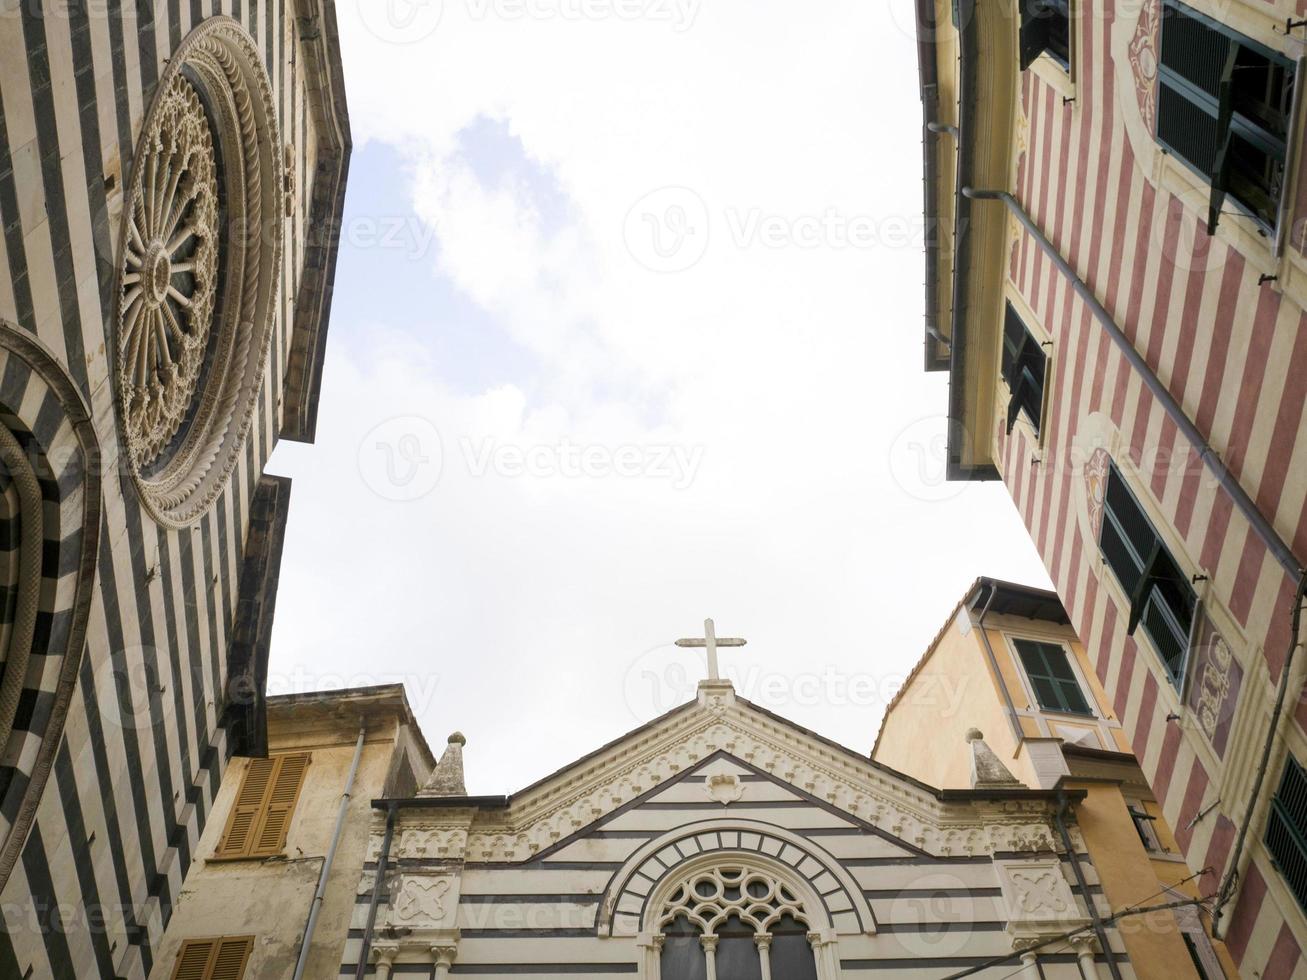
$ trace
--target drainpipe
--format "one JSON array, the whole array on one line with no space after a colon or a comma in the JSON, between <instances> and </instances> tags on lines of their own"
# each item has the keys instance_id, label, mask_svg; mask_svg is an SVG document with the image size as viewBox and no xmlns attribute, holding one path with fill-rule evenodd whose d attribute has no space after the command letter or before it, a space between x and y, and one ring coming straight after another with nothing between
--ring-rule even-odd
<instances>
[{"instance_id":1,"label":"drainpipe","mask_svg":"<svg viewBox=\"0 0 1307 980\"><path fill-rule=\"evenodd\" d=\"M367 971L368 961L381 890L387 866L389 854L393 838L397 806L392 802L387 805L387 821L370 900L368 915L360 950L359 959L356 967L355 980L363 980Z\"/></svg>"},{"instance_id":2,"label":"drainpipe","mask_svg":"<svg viewBox=\"0 0 1307 980\"><path fill-rule=\"evenodd\" d=\"M1269 765L1273 747L1279 733L1282 711L1288 688L1291 669L1299 640L1303 599L1307 592L1307 571L1300 578L1293 600L1294 604L1291 619L1291 632L1288 649L1281 670L1277 693L1262 753L1250 795L1248 808L1243 818L1228 867L1211 914L1213 936L1224 939L1224 930L1220 930L1224 908L1234 896L1234 886L1241 873L1240 866L1243 848L1256 811L1260 793Z\"/></svg>"},{"instance_id":3,"label":"drainpipe","mask_svg":"<svg viewBox=\"0 0 1307 980\"><path fill-rule=\"evenodd\" d=\"M1247 810L1241 823L1230 863L1220 887L1212 914L1213 933L1217 934L1223 909L1233 896L1243 849L1255 812L1273 748L1277 739L1295 651L1298 644L1302 601L1307 592L1307 570L1300 565L1290 546L1286 544L1145 360L1089 287L1054 246L1012 194L1004 191L962 187L961 194L968 199L1001 201L1031 235L1071 285L1182 434L1199 452L1200 457L1232 501L1285 571L1298 582L1293 601L1291 638L1279 679L1276 698Z\"/></svg>"},{"instance_id":4,"label":"drainpipe","mask_svg":"<svg viewBox=\"0 0 1307 980\"><path fill-rule=\"evenodd\" d=\"M1293 552L1274 529L1169 391L1089 287L1072 268L1012 194L1005 191L985 190L963 187L962 194L969 199L1001 201L1033 237L1044 252L1063 274L1126 359L1139 374L1145 386L1158 401L1177 428L1195 448L1220 485L1232 499L1235 506L1262 539L1272 554L1293 579L1300 579L1305 573Z\"/></svg>"},{"instance_id":5,"label":"drainpipe","mask_svg":"<svg viewBox=\"0 0 1307 980\"><path fill-rule=\"evenodd\" d=\"M985 628L985 618L989 611L997 592L997 586L991 582L984 606L977 620L977 624L990 665L994 672L996 681L1003 692L1007 710L1007 716L1014 735L1016 747L1018 753L1024 740L1024 735L1019 723L1015 706Z\"/></svg>"},{"instance_id":6,"label":"drainpipe","mask_svg":"<svg viewBox=\"0 0 1307 980\"><path fill-rule=\"evenodd\" d=\"M302 980L309 956L311 942L324 899L329 876L340 839L342 835L365 740L366 722L361 719L353 758L339 806L337 819L329 848L323 863L304 932L300 950L292 980Z\"/></svg>"},{"instance_id":7,"label":"drainpipe","mask_svg":"<svg viewBox=\"0 0 1307 980\"><path fill-rule=\"evenodd\" d=\"M1068 831L1065 821L1065 811L1068 805L1062 785L1058 784L1057 806L1054 817L1056 826L1064 846L1068 854L1077 883L1085 900L1093 928L1106 959L1108 968L1114 980L1123 980L1114 952L1111 947L1108 936L1084 875L1079 858Z\"/></svg>"}]
</instances>

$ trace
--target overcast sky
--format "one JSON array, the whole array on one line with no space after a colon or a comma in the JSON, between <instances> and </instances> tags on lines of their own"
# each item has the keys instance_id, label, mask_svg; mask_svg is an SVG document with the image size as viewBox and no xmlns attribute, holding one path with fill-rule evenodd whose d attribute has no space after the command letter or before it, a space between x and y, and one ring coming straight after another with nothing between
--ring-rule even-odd
<instances>
[{"instance_id":1,"label":"overcast sky","mask_svg":"<svg viewBox=\"0 0 1307 980\"><path fill-rule=\"evenodd\" d=\"M920 112L910 2L728 0L337 0L354 145L315 446L282 443L270 468L295 478L273 640L270 687L275 692L401 681L436 752L455 728L466 733L469 791L512 792L692 696L704 659L671 643L715 617L720 635L747 637L749 646L722 655L740 694L864 753L870 748L886 702L972 580L981 573L1047 586L1047 578L1006 494L998 485L941 482L946 377L923 372Z\"/></svg>"}]
</instances>

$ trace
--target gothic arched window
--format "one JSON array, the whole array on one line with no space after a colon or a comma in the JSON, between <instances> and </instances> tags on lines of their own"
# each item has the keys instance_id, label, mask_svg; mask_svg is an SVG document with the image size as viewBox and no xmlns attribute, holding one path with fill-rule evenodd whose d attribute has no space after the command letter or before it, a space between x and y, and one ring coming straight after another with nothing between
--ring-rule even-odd
<instances>
[{"instance_id":1,"label":"gothic arched window","mask_svg":"<svg viewBox=\"0 0 1307 980\"><path fill-rule=\"evenodd\" d=\"M801 902L789 886L765 870L741 863L701 869L686 877L670 894L660 916L660 970L662 980L818 980L808 921Z\"/></svg>"}]
</instances>

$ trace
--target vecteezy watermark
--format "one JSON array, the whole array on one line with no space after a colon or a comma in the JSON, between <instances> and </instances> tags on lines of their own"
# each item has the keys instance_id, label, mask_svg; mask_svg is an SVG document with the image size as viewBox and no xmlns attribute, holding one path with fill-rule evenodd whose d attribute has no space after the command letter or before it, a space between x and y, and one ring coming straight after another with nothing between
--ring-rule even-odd
<instances>
[{"instance_id":1,"label":"vecteezy watermark","mask_svg":"<svg viewBox=\"0 0 1307 980\"><path fill-rule=\"evenodd\" d=\"M816 249L920 248L925 240L927 227L922 218L902 215L874 216L862 214L847 215L829 207L820 214L787 215L766 213L760 208L743 209L732 207L724 212L725 221L732 243L739 249L754 247Z\"/></svg>"},{"instance_id":2,"label":"vecteezy watermark","mask_svg":"<svg viewBox=\"0 0 1307 980\"><path fill-rule=\"evenodd\" d=\"M412 44L429 37L439 25L443 12L443 0L358 0L358 9L360 17L368 31L384 42L394 44Z\"/></svg>"},{"instance_id":3,"label":"vecteezy watermark","mask_svg":"<svg viewBox=\"0 0 1307 980\"><path fill-rule=\"evenodd\" d=\"M889 468L892 478L904 492L915 499L931 502L950 500L962 493L972 485L964 481L949 481L947 474L948 450L948 418L936 415L918 419L903 429L891 445L889 455Z\"/></svg>"},{"instance_id":4,"label":"vecteezy watermark","mask_svg":"<svg viewBox=\"0 0 1307 980\"><path fill-rule=\"evenodd\" d=\"M831 206L820 213L785 214L768 212L759 207L729 206L720 211L720 222L727 232L727 240L735 249L780 248L846 250L921 248L938 226L916 215L888 215L846 214ZM629 253L639 264L656 273L683 272L698 263L707 253L714 216L700 194L684 186L667 186L646 194L631 207L623 222L623 238Z\"/></svg>"},{"instance_id":5,"label":"vecteezy watermark","mask_svg":"<svg viewBox=\"0 0 1307 980\"><path fill-rule=\"evenodd\" d=\"M364 483L380 497L394 501L413 501L425 496L435 488L441 476L443 461L442 444L438 430L427 418L409 415L389 419L373 427L361 441L358 451L358 468Z\"/></svg>"},{"instance_id":6,"label":"vecteezy watermark","mask_svg":"<svg viewBox=\"0 0 1307 980\"><path fill-rule=\"evenodd\" d=\"M668 23L677 33L689 30L697 17L702 0L464 0L470 18L474 20L497 19L507 21L533 20L574 22L611 20Z\"/></svg>"},{"instance_id":7,"label":"vecteezy watermark","mask_svg":"<svg viewBox=\"0 0 1307 980\"><path fill-rule=\"evenodd\" d=\"M887 706L900 693L907 674L892 671L881 673L850 671L834 665L790 672L769 670L758 664L727 664L720 668L739 695L760 706L783 713L787 708L820 706L870 708ZM695 698L698 684L706 675L702 654L690 654L672 644L663 644L645 651L629 664L623 680L624 701L635 719L645 722ZM919 674L910 695L912 704L938 709L942 717L951 717L962 707L967 691L968 679L943 673Z\"/></svg>"},{"instance_id":8,"label":"vecteezy watermark","mask_svg":"<svg viewBox=\"0 0 1307 980\"><path fill-rule=\"evenodd\" d=\"M494 20L506 22L536 21L573 23L608 21L666 23L677 33L689 30L697 18L702 0L461 0L465 18L475 23ZM438 27L446 13L444 0L358 0L358 8L365 27L381 41L397 44L411 44L429 37Z\"/></svg>"},{"instance_id":9,"label":"vecteezy watermark","mask_svg":"<svg viewBox=\"0 0 1307 980\"><path fill-rule=\"evenodd\" d=\"M528 446L488 438L479 440L464 438L460 440L461 453L470 475L480 478L492 473L509 479L525 476L540 478L641 478L666 480L677 490L688 488L693 483L703 459L704 446L627 444L613 447L600 444L578 444L565 438L556 443L545 443Z\"/></svg>"},{"instance_id":10,"label":"vecteezy watermark","mask_svg":"<svg viewBox=\"0 0 1307 980\"><path fill-rule=\"evenodd\" d=\"M708 209L702 198L687 187L667 186L650 192L632 206L624 219L623 236L628 251L637 262L653 271L666 273L684 271L697 263L707 251L710 230Z\"/></svg>"}]
</instances>

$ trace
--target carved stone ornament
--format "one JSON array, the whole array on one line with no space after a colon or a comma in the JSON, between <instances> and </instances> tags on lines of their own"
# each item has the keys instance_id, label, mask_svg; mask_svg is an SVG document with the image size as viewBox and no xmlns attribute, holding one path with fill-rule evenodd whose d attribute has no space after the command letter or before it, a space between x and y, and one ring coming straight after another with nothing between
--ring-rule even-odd
<instances>
[{"instance_id":1,"label":"carved stone ornament","mask_svg":"<svg viewBox=\"0 0 1307 980\"><path fill-rule=\"evenodd\" d=\"M233 19L214 16L192 31L170 59L143 125L124 204L120 242L114 342L114 374L118 412L127 464L147 509L162 524L181 528L198 520L221 492L240 456L258 398L275 316L283 232L283 166L271 87L259 51L245 30Z\"/></svg>"},{"instance_id":2,"label":"carved stone ornament","mask_svg":"<svg viewBox=\"0 0 1307 980\"><path fill-rule=\"evenodd\" d=\"M452 887L449 877L434 877L405 875L402 879L392 907L392 920L394 924L418 928L433 928L442 924L447 916L446 902Z\"/></svg>"},{"instance_id":3,"label":"carved stone ornament","mask_svg":"<svg viewBox=\"0 0 1307 980\"><path fill-rule=\"evenodd\" d=\"M1076 928L1086 921L1063 874L1060 860L1055 857L1025 860L995 860L1008 921L1008 931L1018 938L1056 934Z\"/></svg>"},{"instance_id":4,"label":"carved stone ornament","mask_svg":"<svg viewBox=\"0 0 1307 980\"><path fill-rule=\"evenodd\" d=\"M673 714L657 726L642 730L596 759L569 771L566 779L550 781L517 798L509 809L478 813L461 843L447 830L433 843L444 852L428 855L491 863L524 861L578 833L601 817L721 751L933 855L947 856L1054 850L1046 802L1014 799L979 805L947 804L868 761L832 750L787 724L762 714L734 698L709 703L700 691L701 701Z\"/></svg>"},{"instance_id":5,"label":"carved stone ornament","mask_svg":"<svg viewBox=\"0 0 1307 980\"><path fill-rule=\"evenodd\" d=\"M718 773L707 776L704 785L705 791L709 798L722 805L728 805L741 799L745 790L743 783L738 775L731 773Z\"/></svg>"}]
</instances>

